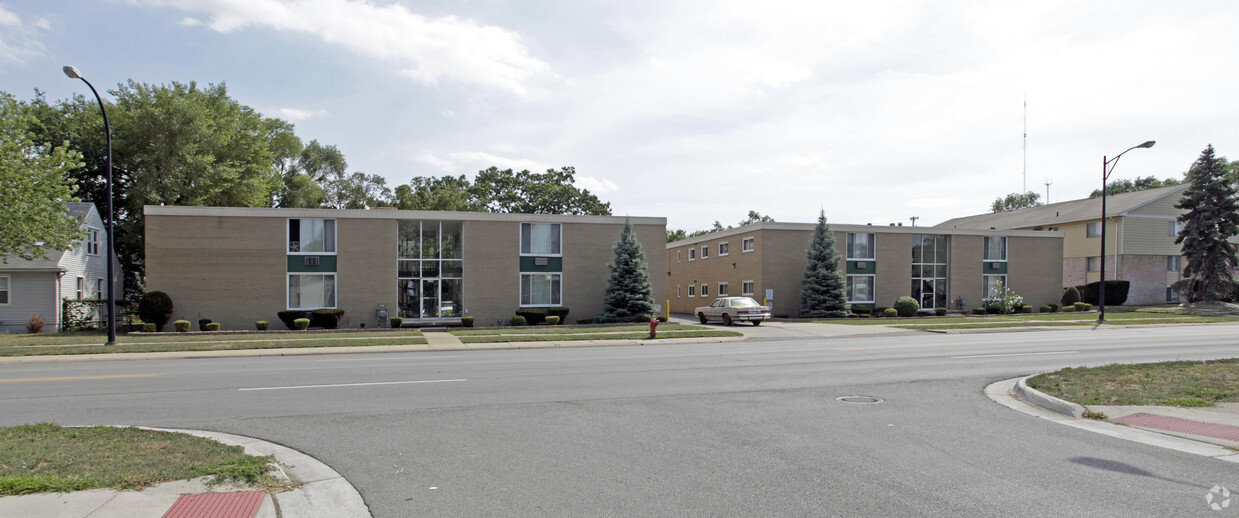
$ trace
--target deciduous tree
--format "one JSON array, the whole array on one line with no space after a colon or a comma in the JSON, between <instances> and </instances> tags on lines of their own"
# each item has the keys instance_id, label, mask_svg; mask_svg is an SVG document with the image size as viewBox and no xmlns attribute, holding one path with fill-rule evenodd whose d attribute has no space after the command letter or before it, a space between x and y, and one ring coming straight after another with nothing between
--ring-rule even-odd
<instances>
[{"instance_id":1,"label":"deciduous tree","mask_svg":"<svg viewBox=\"0 0 1239 518\"><path fill-rule=\"evenodd\" d=\"M1016 210L1030 207L1042 205L1040 201L1040 194L1032 191L1022 193L1013 193L1009 194L1004 197L996 198L990 207L993 213Z\"/></svg>"},{"instance_id":2,"label":"deciduous tree","mask_svg":"<svg viewBox=\"0 0 1239 518\"><path fill-rule=\"evenodd\" d=\"M30 128L39 120L29 112L29 106L18 101L8 93L0 92L0 201L0 258L8 254L14 254L25 259L44 257L48 250L69 250L82 235L77 221L68 214L67 202L73 201L74 186L66 180L68 171L81 166L81 155L64 146L49 146L37 143L30 134Z\"/></svg>"}]
</instances>

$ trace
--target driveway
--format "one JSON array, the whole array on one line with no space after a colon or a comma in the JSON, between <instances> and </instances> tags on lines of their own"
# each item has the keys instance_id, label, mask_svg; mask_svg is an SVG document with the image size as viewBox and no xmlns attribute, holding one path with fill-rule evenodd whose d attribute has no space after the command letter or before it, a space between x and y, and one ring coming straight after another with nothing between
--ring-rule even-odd
<instances>
[{"instance_id":1,"label":"driveway","mask_svg":"<svg viewBox=\"0 0 1239 518\"><path fill-rule=\"evenodd\" d=\"M737 323L729 328L720 323L712 322L703 326L718 327L742 333L746 339L792 339L845 337L903 333L908 334L917 332L904 329L893 328L882 325L852 325L817 323L802 321L775 320L765 322L758 326L747 323ZM671 321L678 323L700 325L695 317L689 314L672 314Z\"/></svg>"}]
</instances>

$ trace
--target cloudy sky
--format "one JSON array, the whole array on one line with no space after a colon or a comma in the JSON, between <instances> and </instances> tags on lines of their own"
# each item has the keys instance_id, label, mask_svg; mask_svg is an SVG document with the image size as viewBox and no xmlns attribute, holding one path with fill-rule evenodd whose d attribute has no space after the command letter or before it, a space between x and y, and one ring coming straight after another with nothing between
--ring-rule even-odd
<instances>
[{"instance_id":1,"label":"cloudy sky","mask_svg":"<svg viewBox=\"0 0 1239 518\"><path fill-rule=\"evenodd\" d=\"M574 165L579 184L612 204L614 214L669 217L669 227L690 230L737 223L752 209L790 223L813 221L821 207L833 223L932 223L985 211L993 199L1026 187L1057 202L1084 197L1100 185L1101 159L1149 139L1158 145L1124 155L1112 178L1180 176L1210 142L1221 154L1239 158L1239 100L1233 55L1239 50L1239 3L1231 1L807 1L647 0L612 1L195 0L0 0L0 89L27 100L38 87L54 100L89 91L61 73L61 65L76 65L97 87L109 89L128 79L155 84L174 82L227 83L231 96L265 114L294 122L299 136L340 147L353 170L383 175L393 187L420 175L471 174L490 166L538 171Z\"/></svg>"}]
</instances>

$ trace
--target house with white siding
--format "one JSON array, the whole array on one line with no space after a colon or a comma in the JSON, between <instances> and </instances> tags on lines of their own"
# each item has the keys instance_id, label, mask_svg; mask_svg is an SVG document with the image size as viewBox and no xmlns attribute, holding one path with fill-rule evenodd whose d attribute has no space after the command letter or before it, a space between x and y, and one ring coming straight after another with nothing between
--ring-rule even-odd
<instances>
[{"instance_id":1,"label":"house with white siding","mask_svg":"<svg viewBox=\"0 0 1239 518\"><path fill-rule=\"evenodd\" d=\"M62 299L85 300L106 298L107 260L112 260L115 274L114 290L117 300L123 299L123 277L117 257L108 250L104 224L95 206L90 203L68 203L68 210L71 216L78 220L83 237L72 249L59 251L49 250L44 257L29 260L13 255L6 256L0 263L0 332L24 333L28 322L34 314L45 320L45 332L61 331L64 321ZM91 320L101 320L103 315L95 315Z\"/></svg>"}]
</instances>

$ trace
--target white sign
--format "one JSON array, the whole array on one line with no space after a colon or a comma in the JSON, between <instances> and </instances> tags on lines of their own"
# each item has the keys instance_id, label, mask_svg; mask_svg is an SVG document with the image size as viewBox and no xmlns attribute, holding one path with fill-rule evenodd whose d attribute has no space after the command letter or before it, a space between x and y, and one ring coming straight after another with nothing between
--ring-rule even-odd
<instances>
[{"instance_id":1,"label":"white sign","mask_svg":"<svg viewBox=\"0 0 1239 518\"><path fill-rule=\"evenodd\" d=\"M773 300L774 298L774 290L772 289L766 289L765 291L766 293L765 298L769 300Z\"/></svg>"}]
</instances>

